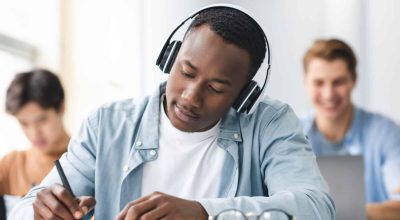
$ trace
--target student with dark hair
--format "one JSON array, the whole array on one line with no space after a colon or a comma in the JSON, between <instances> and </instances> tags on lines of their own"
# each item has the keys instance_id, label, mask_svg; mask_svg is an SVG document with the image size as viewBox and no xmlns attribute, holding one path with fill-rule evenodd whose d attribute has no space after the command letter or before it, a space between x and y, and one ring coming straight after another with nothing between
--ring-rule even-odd
<instances>
[{"instance_id":1,"label":"student with dark hair","mask_svg":"<svg viewBox=\"0 0 400 220\"><path fill-rule=\"evenodd\" d=\"M280 214L289 220L294 215L298 219L335 219L335 208L323 179L319 172L313 152L302 131L299 121L289 106L280 102L263 97L253 111L247 114L240 111L246 106L244 112L252 105L245 102L254 94L248 88L254 88L251 80L264 60L267 44L263 31L249 15L240 10L227 6L207 7L194 15L194 19L182 42L166 42L157 63L164 72L170 73L168 81L161 84L153 96L138 100L126 100L105 105L90 115L84 122L78 134L72 138L67 154L60 160L76 200L60 183L58 172L54 169L39 186L34 188L14 212L13 218L20 219L78 219L89 212L88 219L94 213L95 219L206 219L209 215L216 219L230 219L241 216L258 215L267 210L264 217L271 213Z\"/></svg>"},{"instance_id":2,"label":"student with dark hair","mask_svg":"<svg viewBox=\"0 0 400 220\"><path fill-rule=\"evenodd\" d=\"M29 191L32 186L39 184L42 180L49 172L53 166L53 161L59 158L67 149L69 137L64 128L62 117L64 113L64 92L58 77L49 71L42 69L37 69L32 71L18 74L14 78L7 90L6 101L6 112L10 114L16 118L21 126L23 131L30 142L31 146L28 150L14 151L0 159L0 196L5 194L12 195L23 196Z\"/></svg>"},{"instance_id":3,"label":"student with dark hair","mask_svg":"<svg viewBox=\"0 0 400 220\"><path fill-rule=\"evenodd\" d=\"M362 155L364 160L366 195L368 204L367 209L368 219L400 219L400 212L399 190L400 184L400 127L390 119L382 115L368 111L354 105L351 99L351 95L357 79L356 68L357 61L354 53L350 46L338 39L319 39L309 48L304 57L305 84L315 109L315 113L310 114L302 119L305 131L317 156L338 155Z\"/></svg>"}]
</instances>

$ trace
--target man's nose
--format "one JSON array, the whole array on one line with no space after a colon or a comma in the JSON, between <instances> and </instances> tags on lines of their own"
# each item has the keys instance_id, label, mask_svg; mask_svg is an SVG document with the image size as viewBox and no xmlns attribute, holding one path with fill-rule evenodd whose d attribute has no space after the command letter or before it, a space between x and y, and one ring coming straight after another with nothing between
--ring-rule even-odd
<instances>
[{"instance_id":1,"label":"man's nose","mask_svg":"<svg viewBox=\"0 0 400 220\"><path fill-rule=\"evenodd\" d=\"M333 98L334 94L335 94L334 87L331 85L326 85L322 90L322 97L325 99L329 99Z\"/></svg>"},{"instance_id":2,"label":"man's nose","mask_svg":"<svg viewBox=\"0 0 400 220\"><path fill-rule=\"evenodd\" d=\"M28 129L28 133L27 131L29 137L34 139L39 136L40 136L40 129L39 127L35 125L31 125Z\"/></svg>"},{"instance_id":3,"label":"man's nose","mask_svg":"<svg viewBox=\"0 0 400 220\"><path fill-rule=\"evenodd\" d=\"M196 108L200 108L202 106L203 100L203 89L202 89L200 84L195 83L191 83L193 84L188 85L184 91L183 91L181 96L187 103Z\"/></svg>"}]
</instances>

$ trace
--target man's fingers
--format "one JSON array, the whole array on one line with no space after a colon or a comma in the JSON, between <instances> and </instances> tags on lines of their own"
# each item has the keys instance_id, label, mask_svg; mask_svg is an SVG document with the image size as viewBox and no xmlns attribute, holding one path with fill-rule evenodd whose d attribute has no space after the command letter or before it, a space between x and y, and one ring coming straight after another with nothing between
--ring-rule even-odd
<instances>
[{"instance_id":1,"label":"man's fingers","mask_svg":"<svg viewBox=\"0 0 400 220\"><path fill-rule=\"evenodd\" d=\"M50 208L43 204L41 201L37 200L33 203L33 208L35 211L35 215L34 213L35 219L39 220L44 219L56 219L54 220L62 219L60 218L50 210Z\"/></svg>"},{"instance_id":2,"label":"man's fingers","mask_svg":"<svg viewBox=\"0 0 400 220\"><path fill-rule=\"evenodd\" d=\"M161 219L167 217L168 212L170 209L170 208L168 204L161 204L161 205L156 207L156 208L149 211L142 215L141 218L146 219Z\"/></svg>"},{"instance_id":3,"label":"man's fingers","mask_svg":"<svg viewBox=\"0 0 400 220\"><path fill-rule=\"evenodd\" d=\"M127 204L117 217L116 219L119 220L123 220L125 217L130 207L141 202L148 200L152 195L152 194L145 196L137 199Z\"/></svg>"},{"instance_id":4,"label":"man's fingers","mask_svg":"<svg viewBox=\"0 0 400 220\"><path fill-rule=\"evenodd\" d=\"M70 213L77 219L79 219L83 217L83 214L79 208L78 203L68 190L62 186L58 184L56 184L51 186L52 193L56 196L58 200L62 202L64 206L68 209L69 213Z\"/></svg>"},{"instance_id":5,"label":"man's fingers","mask_svg":"<svg viewBox=\"0 0 400 220\"><path fill-rule=\"evenodd\" d=\"M57 197L53 194L51 190L43 190L37 194L37 198L35 202L37 205L37 209L42 216L43 217L47 219L51 219L51 218L47 216L57 216L63 219L72 219L73 217L69 211L64 205L61 201L59 201ZM50 210L51 215L47 214L47 209Z\"/></svg>"},{"instance_id":6,"label":"man's fingers","mask_svg":"<svg viewBox=\"0 0 400 220\"><path fill-rule=\"evenodd\" d=\"M79 206L83 213L83 215L85 215L93 209L96 203L96 201L93 197L87 196L82 196L77 199L79 203Z\"/></svg>"},{"instance_id":7,"label":"man's fingers","mask_svg":"<svg viewBox=\"0 0 400 220\"><path fill-rule=\"evenodd\" d=\"M41 220L45 218L42 216L51 216L52 214L51 210L41 202L38 200L37 200L33 203L34 215L34 219L37 220Z\"/></svg>"},{"instance_id":8,"label":"man's fingers","mask_svg":"<svg viewBox=\"0 0 400 220\"><path fill-rule=\"evenodd\" d=\"M150 196L143 197L128 204L120 214L117 219L120 220L124 219L125 220L132 219L136 219L140 217L143 214L150 210L155 208L157 205L157 201L153 199L151 199L153 195L148 195Z\"/></svg>"},{"instance_id":9,"label":"man's fingers","mask_svg":"<svg viewBox=\"0 0 400 220\"><path fill-rule=\"evenodd\" d=\"M157 203L153 200L150 199L134 205L130 207L126 216L125 215L125 220L135 220L141 218L142 215L151 210L157 207Z\"/></svg>"}]
</instances>

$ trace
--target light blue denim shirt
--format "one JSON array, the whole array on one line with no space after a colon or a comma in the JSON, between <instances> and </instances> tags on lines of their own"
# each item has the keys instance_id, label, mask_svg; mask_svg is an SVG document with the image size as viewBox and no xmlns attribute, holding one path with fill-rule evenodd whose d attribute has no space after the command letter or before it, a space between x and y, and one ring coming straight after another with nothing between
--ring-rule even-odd
<instances>
[{"instance_id":1,"label":"light blue denim shirt","mask_svg":"<svg viewBox=\"0 0 400 220\"><path fill-rule=\"evenodd\" d=\"M217 145L227 152L224 163L218 198L204 198L199 201L210 215L215 215L224 210L234 208L247 212L259 213L268 208L281 208L301 219L321 219L326 220L335 218L335 210L334 203L327 191L327 186L318 169L314 154L302 131L300 122L289 106L269 99L261 101L254 113L249 115L239 114L232 109L222 118ZM154 96L140 100L126 100L105 105L90 115L83 123L78 133L72 137L67 153L62 156L61 162L75 196L87 195L94 196L97 202L94 213L96 220L113 219L127 203L140 197L141 191L143 164L157 159L159 144L160 95L165 92L165 83L162 83ZM11 219L32 219L32 204L38 191L54 183L60 183L58 173L54 168L40 185L32 189L24 199L14 210Z\"/></svg>"},{"instance_id":2,"label":"light blue denim shirt","mask_svg":"<svg viewBox=\"0 0 400 220\"><path fill-rule=\"evenodd\" d=\"M353 119L350 128L341 142L337 143L332 143L321 134L314 123L315 117L313 113L301 118L305 132L308 137L317 156L330 155L363 155L364 161L366 196L368 202L380 202L391 199L398 199L399 195L393 192L400 187L400 127L389 119L379 114L368 112L360 108L354 107Z\"/></svg>"}]
</instances>

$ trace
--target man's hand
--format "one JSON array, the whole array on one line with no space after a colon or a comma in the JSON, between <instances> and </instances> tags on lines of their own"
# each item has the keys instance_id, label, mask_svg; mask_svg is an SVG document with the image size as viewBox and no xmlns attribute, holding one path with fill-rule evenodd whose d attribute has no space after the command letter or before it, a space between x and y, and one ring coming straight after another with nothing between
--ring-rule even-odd
<instances>
[{"instance_id":1,"label":"man's hand","mask_svg":"<svg viewBox=\"0 0 400 220\"><path fill-rule=\"evenodd\" d=\"M62 220L80 219L84 217L90 210L94 208L96 202L93 197L85 196L79 197L75 199L72 196L64 187L58 184L55 184L37 193L36 199L33 204L34 214L34 219L37 220L47 219Z\"/></svg>"},{"instance_id":2,"label":"man's hand","mask_svg":"<svg viewBox=\"0 0 400 220\"><path fill-rule=\"evenodd\" d=\"M117 217L116 220L134 220L139 219L143 220L164 219L207 219L207 214L205 210L199 202L187 200L182 199L158 192L155 192L149 195L138 199L127 204Z\"/></svg>"},{"instance_id":3,"label":"man's hand","mask_svg":"<svg viewBox=\"0 0 400 220\"><path fill-rule=\"evenodd\" d=\"M386 202L378 203L371 203L367 204L367 214L368 220L399 220L400 218L400 201L384 201Z\"/></svg>"}]
</instances>

